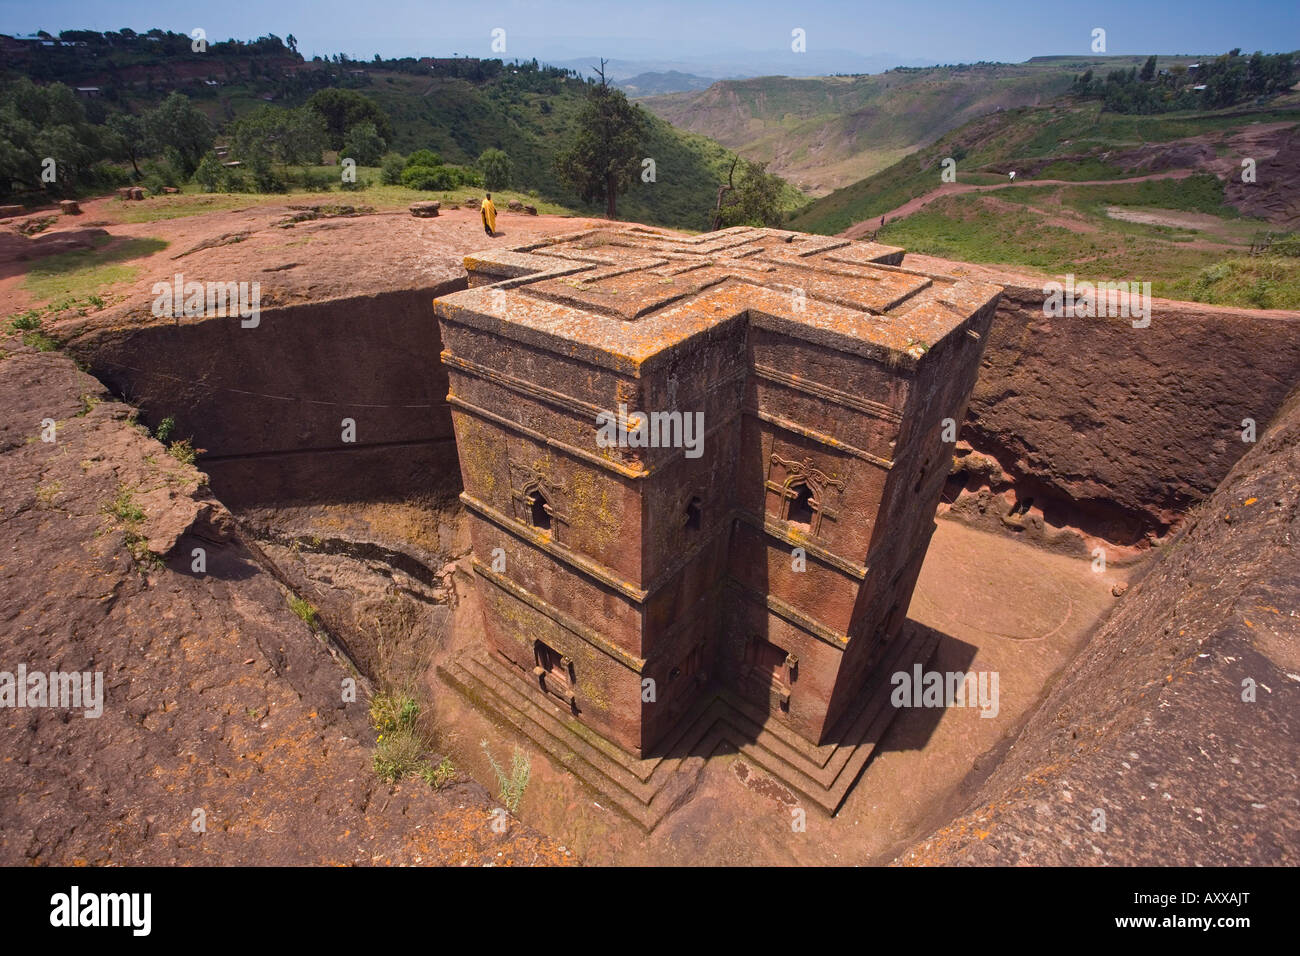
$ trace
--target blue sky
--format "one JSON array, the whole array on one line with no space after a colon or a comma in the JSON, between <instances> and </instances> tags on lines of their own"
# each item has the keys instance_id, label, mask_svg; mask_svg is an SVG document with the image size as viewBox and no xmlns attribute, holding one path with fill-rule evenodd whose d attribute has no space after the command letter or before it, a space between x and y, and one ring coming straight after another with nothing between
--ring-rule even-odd
<instances>
[{"instance_id":1,"label":"blue sky","mask_svg":"<svg viewBox=\"0 0 1300 956\"><path fill-rule=\"evenodd\" d=\"M0 33L76 28L107 29L158 27L186 33L198 26L213 40L293 33L306 56L344 51L355 57L463 54L489 56L492 28L506 29L507 55L554 60L597 55L635 59L669 59L744 52L788 53L792 28L806 30L808 52L845 51L865 56L888 55L903 61L945 63L984 60L1020 61L1035 55L1089 53L1093 27L1107 30L1107 52L1121 54L1221 52L1232 47L1273 52L1300 48L1300 3L1295 0L1094 0L1071 2L1016 0L857 0L826 2L815 0L603 0L457 0L453 3L410 0L268 0L258 3L221 0L180 3L170 0L0 0Z\"/></svg>"}]
</instances>

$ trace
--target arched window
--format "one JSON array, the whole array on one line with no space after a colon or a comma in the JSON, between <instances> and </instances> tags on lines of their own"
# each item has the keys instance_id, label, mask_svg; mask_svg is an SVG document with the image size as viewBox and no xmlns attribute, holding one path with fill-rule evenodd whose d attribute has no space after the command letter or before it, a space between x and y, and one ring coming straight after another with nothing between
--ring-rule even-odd
<instances>
[{"instance_id":1,"label":"arched window","mask_svg":"<svg viewBox=\"0 0 1300 956\"><path fill-rule=\"evenodd\" d=\"M805 481L790 486L790 491L795 493L789 504L787 512L787 520L793 523L798 523L811 527L813 520L813 490Z\"/></svg>"},{"instance_id":2,"label":"arched window","mask_svg":"<svg viewBox=\"0 0 1300 956\"><path fill-rule=\"evenodd\" d=\"M530 519L533 526L539 529L549 531L551 527L551 518L549 505L545 497L539 489L535 489L529 494Z\"/></svg>"}]
</instances>

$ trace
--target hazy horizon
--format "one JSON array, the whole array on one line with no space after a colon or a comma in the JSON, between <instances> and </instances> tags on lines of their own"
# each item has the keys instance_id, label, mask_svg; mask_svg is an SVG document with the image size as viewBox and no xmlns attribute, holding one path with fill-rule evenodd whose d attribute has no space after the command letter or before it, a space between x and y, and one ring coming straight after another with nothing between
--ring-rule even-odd
<instances>
[{"instance_id":1,"label":"hazy horizon","mask_svg":"<svg viewBox=\"0 0 1300 956\"><path fill-rule=\"evenodd\" d=\"M1107 55L1208 55L1239 47L1244 51L1285 52L1300 49L1300 5L1282 0L1227 5L1218 0L1101 0L1085 5L1014 0L989 4L936 0L921 7L809 1L799 5L772 1L702 3L697 0L666 0L646 4L558 0L544 3L512 1L476 5L389 0L382 18L367 14L358 23L356 3L297 0L251 7L201 0L183 9L162 0L127 0L109 5L78 0L50 0L40 5L0 0L0 33L16 34L77 29L145 31L154 27L184 33L201 26L210 41L293 34L304 57L345 53L354 58L462 55L543 60L554 63L598 57L721 74L749 65L749 74L775 69L796 75L820 72L873 72L894 65L924 65L984 61L1021 62L1035 56L1092 55L1092 30L1105 29ZM804 30L807 52L791 51L791 30ZM505 30L505 52L492 49L494 28ZM454 34L441 27L453 23Z\"/></svg>"}]
</instances>

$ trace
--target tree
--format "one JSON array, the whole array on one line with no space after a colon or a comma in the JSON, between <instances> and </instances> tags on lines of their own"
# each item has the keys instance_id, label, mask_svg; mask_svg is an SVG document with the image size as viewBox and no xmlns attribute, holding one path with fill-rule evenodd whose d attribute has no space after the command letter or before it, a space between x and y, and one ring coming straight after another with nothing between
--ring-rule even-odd
<instances>
[{"instance_id":1,"label":"tree","mask_svg":"<svg viewBox=\"0 0 1300 956\"><path fill-rule=\"evenodd\" d=\"M296 54L298 52L297 47L297 38L291 33L285 37L287 46L291 52Z\"/></svg>"},{"instance_id":2,"label":"tree","mask_svg":"<svg viewBox=\"0 0 1300 956\"><path fill-rule=\"evenodd\" d=\"M781 207L782 182L778 176L766 172L766 163L742 162L738 157L732 162L727 184L720 187L711 229L743 225L776 227L781 225L783 211ZM737 163L743 163L739 183L733 182Z\"/></svg>"},{"instance_id":3,"label":"tree","mask_svg":"<svg viewBox=\"0 0 1300 956\"><path fill-rule=\"evenodd\" d=\"M112 135L116 137L116 146L119 155L124 156L130 161L137 181L141 177L138 160L156 152L156 143L152 142L146 122L143 118L125 113L114 113L109 116L106 124Z\"/></svg>"},{"instance_id":4,"label":"tree","mask_svg":"<svg viewBox=\"0 0 1300 956\"><path fill-rule=\"evenodd\" d=\"M360 166L372 166L377 164L384 153L386 144L373 123L366 122L354 125L347 134L340 154L341 158L351 158Z\"/></svg>"},{"instance_id":5,"label":"tree","mask_svg":"<svg viewBox=\"0 0 1300 956\"><path fill-rule=\"evenodd\" d=\"M72 90L63 84L38 85L22 76L16 82L0 87L0 195L9 196L16 191L43 190L59 195L73 195L88 175L97 159L104 155L103 130L86 122L81 104ZM48 168L47 159L54 159L55 180L50 182L43 181L43 171Z\"/></svg>"},{"instance_id":6,"label":"tree","mask_svg":"<svg viewBox=\"0 0 1300 956\"><path fill-rule=\"evenodd\" d=\"M148 135L155 143L166 144L174 148L181 164L181 171L188 178L197 167L202 157L212 146L214 135L213 129L204 114L191 104L187 96L178 92L172 92L157 107L145 114L144 121Z\"/></svg>"},{"instance_id":7,"label":"tree","mask_svg":"<svg viewBox=\"0 0 1300 956\"><path fill-rule=\"evenodd\" d=\"M645 130L645 118L639 107L629 103L624 93L608 85L604 73L604 59L598 73L601 82L589 84L587 101L578 117L578 129L571 148L556 157L555 170L560 179L572 186L585 202L605 201L607 217L616 218L616 195L630 187L637 165L638 146Z\"/></svg>"},{"instance_id":8,"label":"tree","mask_svg":"<svg viewBox=\"0 0 1300 956\"><path fill-rule=\"evenodd\" d=\"M391 143L393 136L391 122L382 109L371 99L353 90L328 88L317 91L307 100L305 107L320 115L324 122L327 133L328 148L336 150L342 149L345 137L352 127L361 123L373 123L380 137Z\"/></svg>"},{"instance_id":9,"label":"tree","mask_svg":"<svg viewBox=\"0 0 1300 956\"><path fill-rule=\"evenodd\" d=\"M239 158L253 166L256 175L273 161L294 165L318 164L326 136L324 126L318 114L305 108L286 109L264 104L232 124L231 146L234 152Z\"/></svg>"},{"instance_id":10,"label":"tree","mask_svg":"<svg viewBox=\"0 0 1300 956\"><path fill-rule=\"evenodd\" d=\"M477 164L483 175L486 188L490 191L504 189L509 186L511 175L511 162L506 153L499 149L490 148L483 151L478 159Z\"/></svg>"},{"instance_id":11,"label":"tree","mask_svg":"<svg viewBox=\"0 0 1300 956\"><path fill-rule=\"evenodd\" d=\"M214 154L209 152L201 160L196 170L193 179L208 193L216 192L223 179L224 170Z\"/></svg>"},{"instance_id":12,"label":"tree","mask_svg":"<svg viewBox=\"0 0 1300 956\"><path fill-rule=\"evenodd\" d=\"M1139 77L1143 82L1149 82L1154 79L1156 72L1156 67L1157 59L1155 55L1151 55L1145 62L1140 72Z\"/></svg>"}]
</instances>

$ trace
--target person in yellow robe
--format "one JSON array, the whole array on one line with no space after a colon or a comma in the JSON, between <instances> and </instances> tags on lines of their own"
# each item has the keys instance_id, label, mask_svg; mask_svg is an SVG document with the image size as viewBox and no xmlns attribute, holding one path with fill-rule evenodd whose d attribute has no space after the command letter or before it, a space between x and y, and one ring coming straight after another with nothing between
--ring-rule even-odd
<instances>
[{"instance_id":1,"label":"person in yellow robe","mask_svg":"<svg viewBox=\"0 0 1300 956\"><path fill-rule=\"evenodd\" d=\"M496 210L491 198L491 194L487 193L481 205L481 212L486 234L493 237L495 230Z\"/></svg>"}]
</instances>

